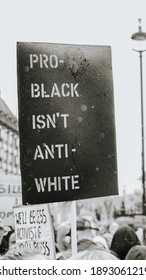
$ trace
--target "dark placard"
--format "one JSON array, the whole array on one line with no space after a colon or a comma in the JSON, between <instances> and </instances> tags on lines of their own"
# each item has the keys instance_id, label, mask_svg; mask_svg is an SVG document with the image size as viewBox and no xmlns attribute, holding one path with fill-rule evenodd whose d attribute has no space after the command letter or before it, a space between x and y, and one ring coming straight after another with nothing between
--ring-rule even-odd
<instances>
[{"instance_id":1,"label":"dark placard","mask_svg":"<svg viewBox=\"0 0 146 280\"><path fill-rule=\"evenodd\" d=\"M96 197L114 195L118 194L116 148L114 106L113 83L112 75L111 48L108 46L99 46L77 45L42 43L31 43L19 42L17 46L18 66L18 92L19 114L20 146L20 152L23 204L34 204L75 200Z\"/></svg>"}]
</instances>

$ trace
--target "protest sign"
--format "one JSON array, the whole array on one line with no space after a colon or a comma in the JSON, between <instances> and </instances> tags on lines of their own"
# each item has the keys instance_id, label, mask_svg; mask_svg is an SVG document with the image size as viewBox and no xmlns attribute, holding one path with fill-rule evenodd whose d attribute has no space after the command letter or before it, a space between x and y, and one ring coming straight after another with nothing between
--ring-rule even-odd
<instances>
[{"instance_id":1,"label":"protest sign","mask_svg":"<svg viewBox=\"0 0 146 280\"><path fill-rule=\"evenodd\" d=\"M15 207L14 210L15 226L16 240L17 246L21 249L26 249L32 251L39 251L43 254L47 256L51 259L55 259L55 245L53 228L52 223L51 216L48 205L46 204L42 204L40 205L27 206Z\"/></svg>"},{"instance_id":2,"label":"protest sign","mask_svg":"<svg viewBox=\"0 0 146 280\"><path fill-rule=\"evenodd\" d=\"M31 43L19 42L17 46L18 80L19 125L20 137L20 155L22 182L22 188L23 204L34 204L74 200L88 198L118 194L116 146L113 84L111 54L111 47L105 46L71 45L43 43Z\"/></svg>"},{"instance_id":3,"label":"protest sign","mask_svg":"<svg viewBox=\"0 0 146 280\"><path fill-rule=\"evenodd\" d=\"M14 222L13 207L19 204L19 205L22 204L22 196L21 181L21 177L18 175L8 174L0 173L0 219L2 219L4 224L14 226Z\"/></svg>"},{"instance_id":4,"label":"protest sign","mask_svg":"<svg viewBox=\"0 0 146 280\"><path fill-rule=\"evenodd\" d=\"M5 174L0 174L0 197L5 196L11 197L10 196L18 197L22 196L21 181L21 177L19 175Z\"/></svg>"}]
</instances>

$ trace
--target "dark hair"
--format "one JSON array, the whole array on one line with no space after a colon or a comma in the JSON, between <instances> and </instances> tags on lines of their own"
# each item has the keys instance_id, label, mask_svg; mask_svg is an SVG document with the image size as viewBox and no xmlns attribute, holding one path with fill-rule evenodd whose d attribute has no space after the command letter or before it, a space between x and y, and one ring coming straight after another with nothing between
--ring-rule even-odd
<instances>
[{"instance_id":1,"label":"dark hair","mask_svg":"<svg viewBox=\"0 0 146 280\"><path fill-rule=\"evenodd\" d=\"M135 232L130 226L126 225L127 226L122 226L116 231L114 235L111 243L111 247L110 249L116 253L119 257L120 259L124 260L128 252L132 247L136 245L140 245L140 242Z\"/></svg>"},{"instance_id":2,"label":"dark hair","mask_svg":"<svg viewBox=\"0 0 146 280\"><path fill-rule=\"evenodd\" d=\"M5 239L7 242L8 243L9 243L9 239L12 233L13 234L15 232L14 229L11 229L7 234L5 237Z\"/></svg>"}]
</instances>

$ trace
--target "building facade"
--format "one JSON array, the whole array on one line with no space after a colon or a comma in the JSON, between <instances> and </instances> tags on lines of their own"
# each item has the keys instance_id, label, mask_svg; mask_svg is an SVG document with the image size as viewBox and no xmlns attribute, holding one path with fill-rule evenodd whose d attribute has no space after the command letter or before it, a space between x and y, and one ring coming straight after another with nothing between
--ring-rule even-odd
<instances>
[{"instance_id":1,"label":"building facade","mask_svg":"<svg viewBox=\"0 0 146 280\"><path fill-rule=\"evenodd\" d=\"M20 159L19 152L19 139L18 122L16 118L10 110L2 98L0 98L0 172L4 174L7 174L20 175L20 162L19 157Z\"/></svg>"}]
</instances>

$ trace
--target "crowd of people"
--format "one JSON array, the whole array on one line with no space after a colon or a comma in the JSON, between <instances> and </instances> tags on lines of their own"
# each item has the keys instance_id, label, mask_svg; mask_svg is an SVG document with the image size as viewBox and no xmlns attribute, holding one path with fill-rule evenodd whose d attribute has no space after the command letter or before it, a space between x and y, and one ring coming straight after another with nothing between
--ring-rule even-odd
<instances>
[{"instance_id":1,"label":"crowd of people","mask_svg":"<svg viewBox=\"0 0 146 280\"><path fill-rule=\"evenodd\" d=\"M77 232L78 236L77 249L77 253L74 255L70 255L72 254L70 244L70 230L69 226L65 225L60 228L57 234L58 236L57 241L57 245L62 253L62 259L83 260L89 259L94 260L94 259L105 260L146 260L146 246L144 245L143 234L143 228L139 227L138 229L134 229L133 225L123 224L119 224L115 221L108 225L99 225L99 229L92 226L89 227L89 225L85 226L86 221L84 219L80 219L79 223L84 222L84 226L79 226L77 220Z\"/></svg>"},{"instance_id":2,"label":"crowd of people","mask_svg":"<svg viewBox=\"0 0 146 280\"><path fill-rule=\"evenodd\" d=\"M100 225L100 223L98 228L88 220L83 218L77 218L77 252L74 254L72 254L71 240L71 230L70 223L65 223L60 225L55 231L55 248L56 252L55 256L55 260L122 260L146 260L146 247L143 240L143 228L140 232L140 228L136 230L130 225L126 224L121 225L114 221L108 225ZM21 249L17 247L15 235L15 229L10 226L3 225L2 221L0 221L0 258L3 260L13 260L18 259L22 260L33 259L50 259L49 256L43 255L39 250L37 251Z\"/></svg>"}]
</instances>

